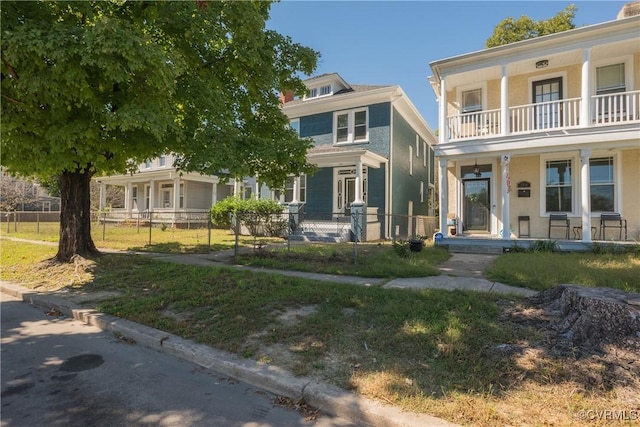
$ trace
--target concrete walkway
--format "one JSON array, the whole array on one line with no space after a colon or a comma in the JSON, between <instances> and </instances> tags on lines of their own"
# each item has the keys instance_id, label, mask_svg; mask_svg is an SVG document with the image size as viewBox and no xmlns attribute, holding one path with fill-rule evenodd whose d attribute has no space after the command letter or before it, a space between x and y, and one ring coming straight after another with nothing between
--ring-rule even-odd
<instances>
[{"instance_id":1,"label":"concrete walkway","mask_svg":"<svg viewBox=\"0 0 640 427\"><path fill-rule=\"evenodd\" d=\"M484 270L492 265L497 255L455 253L446 261L438 266L442 275L414 278L401 278L390 280L386 279L304 272L287 270L278 270L233 264L233 251L221 251L214 254L162 254L138 253L160 261L206 266L220 266L257 272L269 273L337 283L341 283L364 286L379 286L390 289L432 289L492 292L529 297L535 295L536 291L524 288L510 286L496 282L491 282L483 277Z\"/></svg>"}]
</instances>

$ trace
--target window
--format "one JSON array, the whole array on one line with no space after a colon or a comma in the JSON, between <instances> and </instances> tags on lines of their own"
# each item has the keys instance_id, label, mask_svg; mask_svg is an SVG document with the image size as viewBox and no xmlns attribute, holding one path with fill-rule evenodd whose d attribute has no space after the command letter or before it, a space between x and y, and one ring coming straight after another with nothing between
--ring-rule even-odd
<instances>
[{"instance_id":1,"label":"window","mask_svg":"<svg viewBox=\"0 0 640 427\"><path fill-rule=\"evenodd\" d=\"M166 165L166 156L164 155L162 155L159 160L159 166L161 167L165 167Z\"/></svg>"},{"instance_id":2,"label":"window","mask_svg":"<svg viewBox=\"0 0 640 427\"><path fill-rule=\"evenodd\" d=\"M180 208L184 208L184 183L180 183L179 186L179 206Z\"/></svg>"},{"instance_id":3,"label":"window","mask_svg":"<svg viewBox=\"0 0 640 427\"><path fill-rule=\"evenodd\" d=\"M424 201L424 183L422 180L420 183L420 202L423 203Z\"/></svg>"},{"instance_id":4,"label":"window","mask_svg":"<svg viewBox=\"0 0 640 427\"><path fill-rule=\"evenodd\" d=\"M482 89L480 88L466 91L462 91L462 113L468 113L482 111Z\"/></svg>"},{"instance_id":5,"label":"window","mask_svg":"<svg viewBox=\"0 0 640 427\"><path fill-rule=\"evenodd\" d=\"M617 118L617 115L626 111L627 96L622 93L626 91L625 74L625 63L596 67L596 95L598 95L595 99L595 114L601 119L607 120Z\"/></svg>"},{"instance_id":6,"label":"window","mask_svg":"<svg viewBox=\"0 0 640 427\"><path fill-rule=\"evenodd\" d=\"M409 146L409 175L413 175L413 147L411 146Z\"/></svg>"},{"instance_id":7,"label":"window","mask_svg":"<svg viewBox=\"0 0 640 427\"><path fill-rule=\"evenodd\" d=\"M625 81L625 64L623 63L598 67L597 67L596 72L597 78L596 76L597 84L596 93L599 95L612 93L623 92L626 90Z\"/></svg>"},{"instance_id":8,"label":"window","mask_svg":"<svg viewBox=\"0 0 640 427\"><path fill-rule=\"evenodd\" d=\"M420 156L420 150L419 139L420 139L418 135L416 135L416 143L415 141L416 149L416 157L419 158Z\"/></svg>"},{"instance_id":9,"label":"window","mask_svg":"<svg viewBox=\"0 0 640 427\"><path fill-rule=\"evenodd\" d=\"M426 167L427 165L427 155L428 157L427 148L427 143L423 141L423 166Z\"/></svg>"},{"instance_id":10,"label":"window","mask_svg":"<svg viewBox=\"0 0 640 427\"><path fill-rule=\"evenodd\" d=\"M368 141L368 109L360 109L344 112L338 112L334 114L334 127L335 143L345 143L364 142Z\"/></svg>"},{"instance_id":11,"label":"window","mask_svg":"<svg viewBox=\"0 0 640 427\"><path fill-rule=\"evenodd\" d=\"M318 96L318 90L317 88L313 88L309 90L309 93L308 98L314 98Z\"/></svg>"},{"instance_id":12,"label":"window","mask_svg":"<svg viewBox=\"0 0 640 427\"><path fill-rule=\"evenodd\" d=\"M132 205L133 209L138 209L138 187L136 186L132 186Z\"/></svg>"},{"instance_id":13,"label":"window","mask_svg":"<svg viewBox=\"0 0 640 427\"><path fill-rule=\"evenodd\" d=\"M294 186L295 177L288 177L285 183L284 190L275 190L274 195L275 199L280 201L282 203L289 203L293 200L293 196ZM300 175L300 197L298 201L302 203L306 202L306 175Z\"/></svg>"},{"instance_id":14,"label":"window","mask_svg":"<svg viewBox=\"0 0 640 427\"><path fill-rule=\"evenodd\" d=\"M150 169L151 167L151 162L148 158L146 161L145 159L145 169Z\"/></svg>"},{"instance_id":15,"label":"window","mask_svg":"<svg viewBox=\"0 0 640 427\"><path fill-rule=\"evenodd\" d=\"M329 95L332 93L331 85L325 85L320 88L320 96Z\"/></svg>"},{"instance_id":16,"label":"window","mask_svg":"<svg viewBox=\"0 0 640 427\"><path fill-rule=\"evenodd\" d=\"M300 121L299 119L295 119L290 121L290 126L299 136L300 134Z\"/></svg>"},{"instance_id":17,"label":"window","mask_svg":"<svg viewBox=\"0 0 640 427\"><path fill-rule=\"evenodd\" d=\"M613 157L606 158L594 158L590 159L589 169L590 173L590 186L591 208L592 212L614 212L614 189L613 166Z\"/></svg>"},{"instance_id":18,"label":"window","mask_svg":"<svg viewBox=\"0 0 640 427\"><path fill-rule=\"evenodd\" d=\"M545 200L546 212L572 212L572 173L571 160L554 160L546 162L546 185Z\"/></svg>"}]
</instances>

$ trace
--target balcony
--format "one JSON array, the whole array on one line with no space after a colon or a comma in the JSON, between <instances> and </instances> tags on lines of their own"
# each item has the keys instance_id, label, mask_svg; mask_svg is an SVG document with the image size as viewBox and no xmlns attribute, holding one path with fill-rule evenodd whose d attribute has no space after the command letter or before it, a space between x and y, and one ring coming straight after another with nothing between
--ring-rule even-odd
<instances>
[{"instance_id":1,"label":"balcony","mask_svg":"<svg viewBox=\"0 0 640 427\"><path fill-rule=\"evenodd\" d=\"M491 138L510 135L529 134L582 127L595 127L634 123L640 123L640 90L591 96L590 100L591 120L581 124L580 117L582 105L582 98L575 98L531 104L508 107L509 129L504 133L500 109L459 114L447 117L448 143L468 139Z\"/></svg>"}]
</instances>

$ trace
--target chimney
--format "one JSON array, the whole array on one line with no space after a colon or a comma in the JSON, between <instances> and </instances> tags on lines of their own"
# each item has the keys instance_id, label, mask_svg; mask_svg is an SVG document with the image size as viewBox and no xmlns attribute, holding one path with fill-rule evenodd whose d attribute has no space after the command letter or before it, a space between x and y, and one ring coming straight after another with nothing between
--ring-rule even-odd
<instances>
[{"instance_id":1,"label":"chimney","mask_svg":"<svg viewBox=\"0 0 640 427\"><path fill-rule=\"evenodd\" d=\"M283 94L281 91L280 96L280 100L282 104L285 104L286 103L294 100L294 94L292 90L286 90Z\"/></svg>"}]
</instances>

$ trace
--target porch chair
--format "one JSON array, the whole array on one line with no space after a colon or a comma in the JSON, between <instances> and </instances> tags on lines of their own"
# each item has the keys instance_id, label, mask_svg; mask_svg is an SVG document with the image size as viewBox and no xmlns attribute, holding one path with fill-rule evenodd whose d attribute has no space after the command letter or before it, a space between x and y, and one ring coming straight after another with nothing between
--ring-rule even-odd
<instances>
[{"instance_id":1,"label":"porch chair","mask_svg":"<svg viewBox=\"0 0 640 427\"><path fill-rule=\"evenodd\" d=\"M548 234L548 238L551 238L551 231L552 227L555 228L565 228L565 233L567 241L569 238L570 221L569 220L566 213L557 213L555 214L550 214L549 219Z\"/></svg>"},{"instance_id":2,"label":"porch chair","mask_svg":"<svg viewBox=\"0 0 640 427\"><path fill-rule=\"evenodd\" d=\"M606 238L606 229L609 228L619 229L619 240L622 240L622 232L624 228L624 240L627 241L627 223L626 219L622 218L619 213L602 213L600 219L600 239L603 240Z\"/></svg>"}]
</instances>

